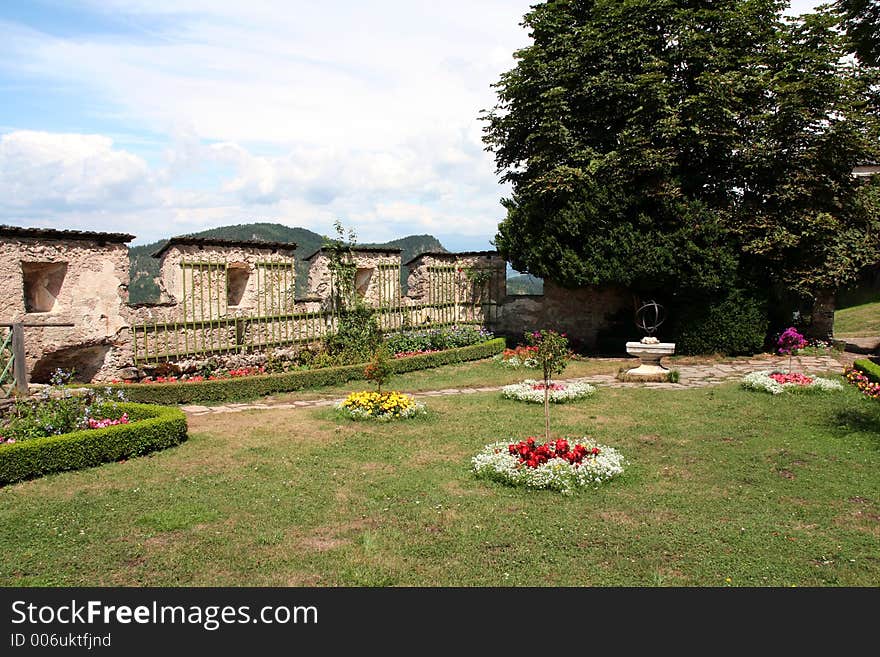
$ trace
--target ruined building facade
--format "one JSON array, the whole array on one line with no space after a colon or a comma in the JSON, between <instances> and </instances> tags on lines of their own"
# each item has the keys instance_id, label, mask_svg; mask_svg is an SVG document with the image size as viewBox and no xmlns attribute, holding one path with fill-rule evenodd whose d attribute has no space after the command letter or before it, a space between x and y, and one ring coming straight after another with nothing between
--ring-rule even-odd
<instances>
[{"instance_id":1,"label":"ruined building facade","mask_svg":"<svg viewBox=\"0 0 880 657\"><path fill-rule=\"evenodd\" d=\"M0 226L0 323L20 322L26 325L24 330L27 367L33 380L46 381L57 367L66 370L75 368L83 379L111 379L130 360L127 354L127 344L130 339L130 321L128 309L129 258L127 244L135 237L125 234L82 232ZM73 326L36 327L49 324L69 324Z\"/></svg>"},{"instance_id":2,"label":"ruined building facade","mask_svg":"<svg viewBox=\"0 0 880 657\"><path fill-rule=\"evenodd\" d=\"M27 367L34 382L46 382L56 368L75 369L79 380L98 381L136 378L145 365L223 354L280 349L314 341L334 332L337 319L332 307L334 288L330 253L322 249L306 257L309 267L305 296L296 297L295 244L188 237L172 238L152 256L160 260L160 302L133 307L128 304L129 261L127 244L132 235L0 227L3 292L0 296L0 323L65 324L70 326L26 328ZM376 309L380 326L386 331L469 323L483 324L498 333L518 337L525 331L549 326L564 331L585 347L595 347L599 334L632 305L627 291L614 289L565 290L546 280L544 296L507 296L506 291L506 262L497 252L423 253L403 264L399 248L356 247L346 254L346 265L352 268L354 293L361 302Z\"/></svg>"}]
</instances>

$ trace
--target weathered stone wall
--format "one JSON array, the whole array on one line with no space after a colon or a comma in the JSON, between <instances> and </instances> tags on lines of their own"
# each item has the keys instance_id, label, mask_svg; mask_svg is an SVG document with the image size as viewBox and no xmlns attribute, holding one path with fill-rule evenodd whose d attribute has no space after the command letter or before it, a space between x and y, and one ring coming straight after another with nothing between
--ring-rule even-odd
<instances>
[{"instance_id":1,"label":"weathered stone wall","mask_svg":"<svg viewBox=\"0 0 880 657\"><path fill-rule=\"evenodd\" d=\"M168 311L157 311L165 317L195 319L288 312L294 309L295 283L294 259L292 251L282 252L275 249L255 247L251 248L214 246L187 244L175 244L161 255L159 286L162 292L162 304L153 308L167 307ZM224 263L228 266L231 291L227 288L227 275Z\"/></svg>"},{"instance_id":2,"label":"weathered stone wall","mask_svg":"<svg viewBox=\"0 0 880 657\"><path fill-rule=\"evenodd\" d=\"M367 305L375 307L392 307L404 304L400 283L400 252L359 251L355 249L353 253L353 264L356 269L355 282L356 292ZM330 259L327 253L320 251L310 259L307 289L309 296L322 299L322 304L325 309L329 308L332 301L332 285L330 266Z\"/></svg>"},{"instance_id":3,"label":"weathered stone wall","mask_svg":"<svg viewBox=\"0 0 880 657\"><path fill-rule=\"evenodd\" d=\"M13 238L3 237L0 243L0 322L73 323L73 328L25 328L27 365L34 382L46 381L55 368L77 369L77 378L101 380L109 378L130 358L130 333L125 307L128 298L129 264L127 247L120 243L102 243L86 240L61 240L27 237Z\"/></svg>"},{"instance_id":4,"label":"weathered stone wall","mask_svg":"<svg viewBox=\"0 0 880 657\"><path fill-rule=\"evenodd\" d=\"M505 296L506 262L499 254L424 254L408 262L407 297L413 303L432 303L432 267L452 267L456 268L455 285L460 298L469 300L475 296L478 303L484 294L488 300L498 302ZM469 270L488 271L492 274L492 281L481 290L473 290L465 272Z\"/></svg>"},{"instance_id":5,"label":"weathered stone wall","mask_svg":"<svg viewBox=\"0 0 880 657\"><path fill-rule=\"evenodd\" d=\"M521 337L524 332L544 328L553 329L565 333L581 347L591 350L597 349L601 333L613 327L621 316L629 316L632 312L632 296L626 289L608 286L566 289L545 278L544 285L544 295L510 296L504 300L498 320L493 326L494 331L516 338Z\"/></svg>"},{"instance_id":6,"label":"weathered stone wall","mask_svg":"<svg viewBox=\"0 0 880 657\"><path fill-rule=\"evenodd\" d=\"M240 346L283 345L292 340L311 340L332 329L322 311L328 309L332 290L327 253L319 252L310 261L308 297L296 301L293 252L269 247L174 244L162 254L161 271L162 303L128 308L129 259L126 245L88 240L13 237L0 239L0 320L75 324L70 328L26 328L27 359L33 382L44 382L56 368L77 370L79 379L101 381L128 375L136 359L143 363L146 354L196 354L205 349L237 350ZM425 254L408 263L408 294L402 297L399 252L366 250L354 252L357 292L368 305L389 309L380 319L386 331L409 325L481 321L497 332L519 338L524 331L547 327L563 331L583 347L595 349L600 335L631 310L631 296L624 290L613 288L566 290L546 280L543 296L506 296L506 263L497 253ZM289 318L288 313L318 313L309 317Z\"/></svg>"}]
</instances>

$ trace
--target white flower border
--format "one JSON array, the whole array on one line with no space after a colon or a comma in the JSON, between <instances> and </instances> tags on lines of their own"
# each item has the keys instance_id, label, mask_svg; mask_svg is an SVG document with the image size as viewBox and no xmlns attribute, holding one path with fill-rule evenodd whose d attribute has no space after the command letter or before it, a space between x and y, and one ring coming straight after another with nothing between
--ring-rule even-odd
<instances>
[{"instance_id":1,"label":"white flower border","mask_svg":"<svg viewBox=\"0 0 880 657\"><path fill-rule=\"evenodd\" d=\"M523 368L532 369L537 369L539 366L539 362L533 358L528 358L521 360L516 356L506 359L503 358L503 354L498 354L492 358L503 366L513 369Z\"/></svg>"},{"instance_id":2,"label":"white flower border","mask_svg":"<svg viewBox=\"0 0 880 657\"><path fill-rule=\"evenodd\" d=\"M544 390L534 390L533 385L543 384L543 381L528 379L519 383L505 386L501 389L504 398L533 403L544 403ZM596 391L596 387L588 383L576 382L561 384L565 386L565 390L550 390L549 401L555 403L563 403L592 396Z\"/></svg>"},{"instance_id":3,"label":"white flower border","mask_svg":"<svg viewBox=\"0 0 880 657\"><path fill-rule=\"evenodd\" d=\"M765 392L776 395L793 390L805 390L823 392L843 390L843 385L839 382L827 378L813 377L813 383L806 386L793 383L781 384L770 377L773 371L754 371L744 376L741 382L742 387L749 390Z\"/></svg>"},{"instance_id":4,"label":"white flower border","mask_svg":"<svg viewBox=\"0 0 880 657\"><path fill-rule=\"evenodd\" d=\"M559 458L554 458L536 468L532 468L520 463L518 457L509 454L509 442L498 442L486 445L482 451L472 458L472 469L478 477L484 478L515 486L524 486L529 488L555 490L566 495L571 495L577 489L596 486L624 472L625 460L620 452L613 448L599 444L587 437L569 439L570 446L583 445L589 450L597 447L600 451L599 455L586 457L579 465L573 465Z\"/></svg>"}]
</instances>

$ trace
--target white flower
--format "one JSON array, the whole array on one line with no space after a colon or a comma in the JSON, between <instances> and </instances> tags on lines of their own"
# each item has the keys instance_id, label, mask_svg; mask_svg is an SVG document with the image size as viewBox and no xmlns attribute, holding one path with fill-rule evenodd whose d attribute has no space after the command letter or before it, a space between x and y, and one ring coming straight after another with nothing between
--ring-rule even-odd
<instances>
[{"instance_id":1,"label":"white flower","mask_svg":"<svg viewBox=\"0 0 880 657\"><path fill-rule=\"evenodd\" d=\"M506 359L503 356L503 354L498 354L492 358L500 363L502 366L514 369L521 368L535 369L539 367L539 362L533 358L526 358L522 360L517 356L512 356Z\"/></svg>"},{"instance_id":2,"label":"white flower","mask_svg":"<svg viewBox=\"0 0 880 657\"><path fill-rule=\"evenodd\" d=\"M808 385L801 385L794 383L787 383L783 384L771 378L772 371L755 371L744 376L741 382L742 387L752 390L766 392L775 395L781 394L787 391L798 390L825 392L843 390L842 383L830 379L818 377L811 377L813 382Z\"/></svg>"},{"instance_id":3,"label":"white flower","mask_svg":"<svg viewBox=\"0 0 880 657\"><path fill-rule=\"evenodd\" d=\"M559 384L551 382L549 400L554 403L562 403L591 396L596 392L596 387L586 383L574 382ZM526 380L520 383L510 385L502 387L502 394L505 398L534 403L543 403L544 399L543 381ZM564 389L552 389L557 385L563 385Z\"/></svg>"},{"instance_id":4,"label":"white flower","mask_svg":"<svg viewBox=\"0 0 880 657\"><path fill-rule=\"evenodd\" d=\"M556 490L564 494L571 495L576 489L598 485L622 473L625 462L622 455L616 449L598 444L588 438L569 439L570 446L581 444L589 450L599 448L599 455L586 457L580 464L573 465L559 458L553 458L535 469L520 463L518 457L509 453L509 443L499 442L486 445L482 451L472 458L473 469L477 476L512 485L521 485L531 488Z\"/></svg>"}]
</instances>

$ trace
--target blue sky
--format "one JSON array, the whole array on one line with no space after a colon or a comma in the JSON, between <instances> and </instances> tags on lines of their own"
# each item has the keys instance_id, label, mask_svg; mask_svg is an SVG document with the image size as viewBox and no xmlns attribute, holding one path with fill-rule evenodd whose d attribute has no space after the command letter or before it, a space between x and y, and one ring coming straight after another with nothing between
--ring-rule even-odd
<instances>
[{"instance_id":1,"label":"blue sky","mask_svg":"<svg viewBox=\"0 0 880 657\"><path fill-rule=\"evenodd\" d=\"M416 233L433 233L452 249L487 249L502 211L499 201L508 191L498 184L491 156L483 150L479 112L494 105L491 83L513 65L512 52L528 43L520 22L530 0L370 0L311 0L1 0L0 13L0 223L94 230L124 230L138 235L137 243L231 223L273 221L329 233L336 218L356 227L360 241L379 241ZM817 2L794 1L793 12L806 11Z\"/></svg>"}]
</instances>

